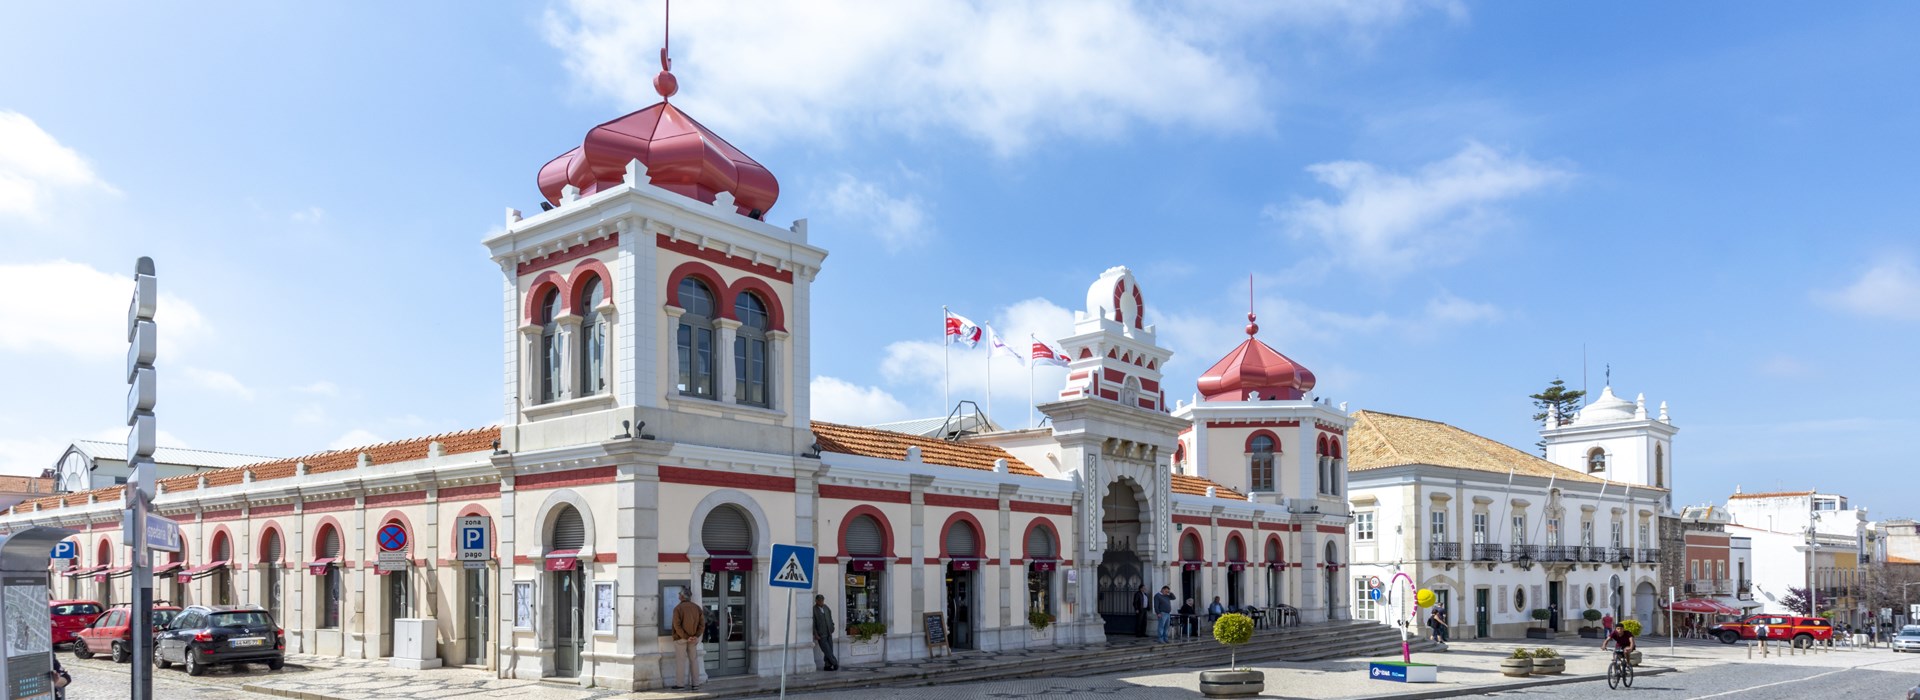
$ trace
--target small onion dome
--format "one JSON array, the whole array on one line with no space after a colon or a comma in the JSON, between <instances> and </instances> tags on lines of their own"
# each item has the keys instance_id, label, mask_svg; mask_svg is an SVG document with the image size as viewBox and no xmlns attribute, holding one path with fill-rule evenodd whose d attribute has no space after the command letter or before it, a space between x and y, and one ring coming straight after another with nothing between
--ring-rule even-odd
<instances>
[{"instance_id":1,"label":"small onion dome","mask_svg":"<svg viewBox=\"0 0 1920 700\"><path fill-rule=\"evenodd\" d=\"M1300 400L1316 385L1313 373L1255 338L1258 328L1253 314L1249 314L1248 339L1203 374L1196 385L1206 400L1249 400L1250 393L1257 393L1259 400Z\"/></svg>"},{"instance_id":2,"label":"small onion dome","mask_svg":"<svg viewBox=\"0 0 1920 700\"><path fill-rule=\"evenodd\" d=\"M1603 388L1603 394L1592 403L1580 409L1573 422L1574 425L1587 425L1635 420L1636 405L1632 402L1619 397L1612 392L1609 384Z\"/></svg>"},{"instance_id":3,"label":"small onion dome","mask_svg":"<svg viewBox=\"0 0 1920 700\"><path fill-rule=\"evenodd\" d=\"M769 170L665 100L591 129L581 145L543 165L538 174L539 189L547 201L558 206L564 186L575 185L583 196L623 183L627 162L637 159L646 166L651 184L711 204L719 192L732 192L739 213L760 219L772 207L778 196L778 182Z\"/></svg>"}]
</instances>

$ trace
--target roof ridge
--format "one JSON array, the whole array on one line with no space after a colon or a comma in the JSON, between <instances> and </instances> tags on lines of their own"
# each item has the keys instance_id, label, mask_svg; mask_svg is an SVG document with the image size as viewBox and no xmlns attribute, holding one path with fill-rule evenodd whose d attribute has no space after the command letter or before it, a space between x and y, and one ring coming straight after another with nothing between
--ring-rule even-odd
<instances>
[{"instance_id":1,"label":"roof ridge","mask_svg":"<svg viewBox=\"0 0 1920 700\"><path fill-rule=\"evenodd\" d=\"M178 446L161 445L154 448L158 450L176 450L245 457L265 457L267 456L250 453L245 453ZM74 443L87 443L114 446L124 446L125 442L117 442L105 440L87 439L74 439Z\"/></svg>"}]
</instances>

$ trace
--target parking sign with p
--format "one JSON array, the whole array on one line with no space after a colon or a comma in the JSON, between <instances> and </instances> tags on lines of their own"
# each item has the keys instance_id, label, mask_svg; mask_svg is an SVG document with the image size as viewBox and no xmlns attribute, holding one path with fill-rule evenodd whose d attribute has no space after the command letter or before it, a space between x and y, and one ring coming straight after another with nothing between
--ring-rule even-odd
<instances>
[{"instance_id":1,"label":"parking sign with p","mask_svg":"<svg viewBox=\"0 0 1920 700\"><path fill-rule=\"evenodd\" d=\"M457 559L463 561L484 561L492 558L488 545L489 541L489 519L483 516L462 516L457 522L458 552Z\"/></svg>"}]
</instances>

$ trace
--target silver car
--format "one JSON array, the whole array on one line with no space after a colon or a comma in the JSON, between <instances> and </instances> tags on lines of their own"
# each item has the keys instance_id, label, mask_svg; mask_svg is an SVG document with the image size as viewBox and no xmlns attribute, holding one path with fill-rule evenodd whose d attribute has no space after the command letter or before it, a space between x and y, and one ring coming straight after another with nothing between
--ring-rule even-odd
<instances>
[{"instance_id":1,"label":"silver car","mask_svg":"<svg viewBox=\"0 0 1920 700\"><path fill-rule=\"evenodd\" d=\"M1891 641L1890 647L1895 651L1901 652L1910 651L1920 651L1920 625L1908 625L1903 627Z\"/></svg>"}]
</instances>

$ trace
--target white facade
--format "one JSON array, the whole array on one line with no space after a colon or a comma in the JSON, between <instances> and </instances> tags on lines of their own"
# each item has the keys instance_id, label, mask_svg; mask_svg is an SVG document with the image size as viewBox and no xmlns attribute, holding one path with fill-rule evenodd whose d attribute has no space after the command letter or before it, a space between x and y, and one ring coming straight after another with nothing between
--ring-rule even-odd
<instances>
[{"instance_id":1,"label":"white facade","mask_svg":"<svg viewBox=\"0 0 1920 700\"><path fill-rule=\"evenodd\" d=\"M1836 608L1851 618L1864 615L1866 602L1853 595L1866 576L1863 563L1870 559L1867 510L1852 508L1845 496L1815 492L1736 493L1728 499L1726 510L1733 522L1728 532L1751 539L1753 597L1769 613L1791 613L1783 602L1793 588L1809 588L1816 596L1818 610Z\"/></svg>"},{"instance_id":2,"label":"white facade","mask_svg":"<svg viewBox=\"0 0 1920 700\"><path fill-rule=\"evenodd\" d=\"M1608 384L1598 399L1581 409L1570 424L1562 426L1548 425L1541 431L1548 461L1610 481L1670 489L1673 482L1673 437L1679 430L1672 425L1666 404L1660 404L1657 416L1649 416L1644 394L1629 402L1615 395ZM1663 513L1673 510L1669 501L1663 505Z\"/></svg>"}]
</instances>

